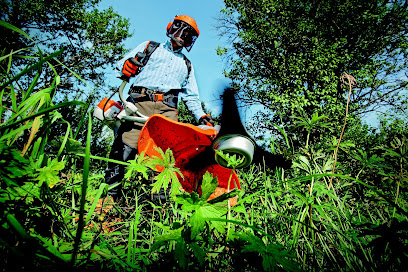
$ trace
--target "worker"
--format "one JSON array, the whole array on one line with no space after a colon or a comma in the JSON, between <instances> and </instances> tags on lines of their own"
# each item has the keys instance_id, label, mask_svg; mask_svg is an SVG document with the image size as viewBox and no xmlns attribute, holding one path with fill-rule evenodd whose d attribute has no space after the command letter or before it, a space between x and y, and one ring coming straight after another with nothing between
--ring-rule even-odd
<instances>
[{"instance_id":1,"label":"worker","mask_svg":"<svg viewBox=\"0 0 408 272\"><path fill-rule=\"evenodd\" d=\"M134 76L134 80L129 90L129 101L135 104L141 114L148 116L155 114L161 114L177 122L177 107L179 95L199 123L199 124L210 125L214 124L212 117L203 111L199 97L198 89L192 65L182 52L183 48L190 51L200 33L195 20L189 16L183 15L178 15L167 25L167 35L170 39L161 44L150 41L143 42L117 63L115 72L117 77L127 81ZM127 121L122 123L115 138L109 157L111 159L122 161L126 161L134 159L137 153L138 140L143 124ZM105 175L105 182L111 186L119 184L108 191L115 201L119 199L120 185L125 173L125 165L109 163ZM155 48L148 59L144 59L146 49L154 43Z\"/></svg>"}]
</instances>

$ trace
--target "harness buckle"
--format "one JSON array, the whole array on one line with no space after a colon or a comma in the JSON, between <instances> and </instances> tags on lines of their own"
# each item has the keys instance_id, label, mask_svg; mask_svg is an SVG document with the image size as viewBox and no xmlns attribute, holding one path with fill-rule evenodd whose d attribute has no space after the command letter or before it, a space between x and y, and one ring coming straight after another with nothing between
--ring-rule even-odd
<instances>
[{"instance_id":1,"label":"harness buckle","mask_svg":"<svg viewBox=\"0 0 408 272\"><path fill-rule=\"evenodd\" d=\"M164 101L164 94L162 93L155 93L154 92L153 97L154 102L160 101Z\"/></svg>"}]
</instances>

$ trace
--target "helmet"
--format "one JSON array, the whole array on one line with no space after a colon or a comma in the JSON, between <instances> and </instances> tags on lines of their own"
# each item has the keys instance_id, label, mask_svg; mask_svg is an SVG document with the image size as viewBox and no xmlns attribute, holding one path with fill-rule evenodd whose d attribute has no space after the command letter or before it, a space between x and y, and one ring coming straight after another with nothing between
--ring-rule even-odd
<instances>
[{"instance_id":1,"label":"helmet","mask_svg":"<svg viewBox=\"0 0 408 272\"><path fill-rule=\"evenodd\" d=\"M199 35L199 30L195 21L192 17L185 15L177 15L167 26L167 34L170 38L174 39L178 38L177 40L179 43L181 38L182 44L186 49L188 51L190 51L195 41Z\"/></svg>"}]
</instances>

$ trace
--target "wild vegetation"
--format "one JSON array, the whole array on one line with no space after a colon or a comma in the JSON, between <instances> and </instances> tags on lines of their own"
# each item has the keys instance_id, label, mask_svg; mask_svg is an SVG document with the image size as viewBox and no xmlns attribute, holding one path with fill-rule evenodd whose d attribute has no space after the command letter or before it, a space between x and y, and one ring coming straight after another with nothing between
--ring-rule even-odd
<instances>
[{"instance_id":1,"label":"wild vegetation","mask_svg":"<svg viewBox=\"0 0 408 272\"><path fill-rule=\"evenodd\" d=\"M0 116L0 266L3 271L54 271L58 270L121 271L322 271L404 271L408 265L408 127L405 116L397 111L397 115L383 116L378 130L363 124L360 118L346 107L352 103L345 94L335 118L330 111L292 110L283 124L273 119L263 119L275 132L267 144L268 151L292 162L286 167L258 165L236 170L241 180L242 189L207 202L207 198L217 186L217 178L207 174L202 179L202 194L178 192L165 201L151 200L150 192L168 183L177 171L171 151L162 150L162 159L139 157L126 163L128 169L123 184L123 200L114 204L108 197L101 207L97 200L106 198L108 187L104 182L103 171L107 159L92 146L92 138L100 135L99 123L91 118L92 106L89 101L54 99L62 82L54 61L64 51L44 52L39 46L10 51L4 51L0 58L1 63ZM329 78L328 82L346 94L356 92L360 78L345 74L341 83L341 76ZM153 185L147 182L150 171L158 163L164 166L169 175L157 179ZM0 26L31 41L31 37L20 29L2 21ZM43 69L54 71L47 84L39 83ZM68 120L60 113L74 108L80 117ZM238 203L234 206L228 205L228 198L238 194ZM16 68L13 63L21 58L28 59L27 64ZM236 158L221 154L233 165L238 163ZM57 135L54 130L60 128Z\"/></svg>"}]
</instances>

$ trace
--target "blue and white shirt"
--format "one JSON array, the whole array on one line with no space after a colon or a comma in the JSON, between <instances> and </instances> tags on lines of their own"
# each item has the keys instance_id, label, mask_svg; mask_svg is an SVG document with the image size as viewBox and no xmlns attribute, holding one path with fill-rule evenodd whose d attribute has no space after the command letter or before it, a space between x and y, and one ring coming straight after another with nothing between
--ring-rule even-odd
<instances>
[{"instance_id":1,"label":"blue and white shirt","mask_svg":"<svg viewBox=\"0 0 408 272\"><path fill-rule=\"evenodd\" d=\"M173 51L170 41L166 41L168 42L160 44L150 57L146 65L142 67L140 73L136 76L132 86L144 87L150 89L166 92L172 89L182 89L180 96L197 120L205 114L202 108L199 96L198 88L194 73L194 69L191 65L191 71L188 76L188 69L181 49ZM124 58L117 62L116 67L115 74L119 79L123 74L121 72L125 61L129 58L134 57L139 52L143 52L148 42L147 40L139 45L125 56Z\"/></svg>"}]
</instances>

